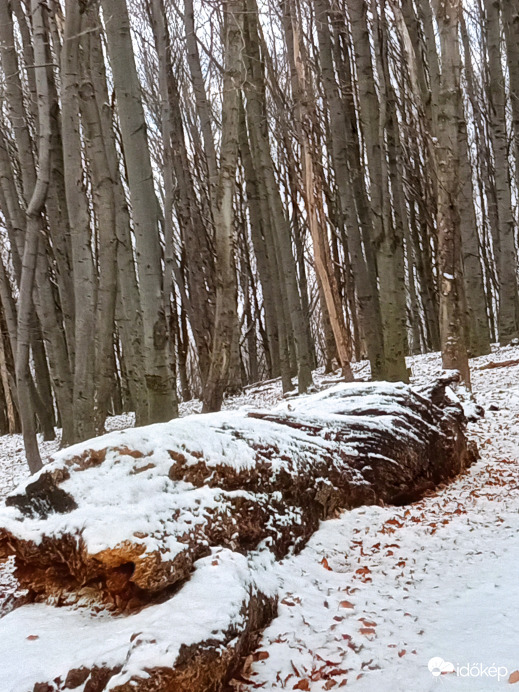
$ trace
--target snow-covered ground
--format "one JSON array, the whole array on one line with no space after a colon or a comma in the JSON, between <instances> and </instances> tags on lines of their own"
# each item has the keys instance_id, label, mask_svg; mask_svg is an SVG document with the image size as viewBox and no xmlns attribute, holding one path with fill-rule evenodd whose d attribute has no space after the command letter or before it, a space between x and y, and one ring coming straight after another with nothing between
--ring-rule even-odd
<instances>
[{"instance_id":1,"label":"snow-covered ground","mask_svg":"<svg viewBox=\"0 0 519 692\"><path fill-rule=\"evenodd\" d=\"M252 683L236 685L240 692L253 689L326 690L346 686L360 692L424 692L444 690L482 692L502 689L519 677L519 602L519 366L479 370L486 362L519 359L519 348L503 348L491 356L472 360L473 389L478 403L486 409L485 417L470 425L470 435L477 440L482 457L469 473L424 500L404 508L363 507L323 523L303 552L279 565L280 601L279 616L267 629L243 676ZM432 380L442 367L436 354L412 358L413 382Z\"/></svg>"},{"instance_id":2,"label":"snow-covered ground","mask_svg":"<svg viewBox=\"0 0 519 692\"><path fill-rule=\"evenodd\" d=\"M519 359L519 348L508 347L472 362L473 389L477 400L486 410L485 417L470 425L470 434L478 443L482 458L466 475L418 503L403 508L371 507L358 509L323 523L302 553L283 561L275 568L280 597L279 615L265 632L256 652L250 656L241 678L233 683L237 691L292 689L319 691L346 686L360 692L424 692L441 690L482 691L500 690L519 677L519 573L519 366L479 370L487 362ZM26 476L21 436L0 437L0 493L4 495ZM282 398L278 381L248 389L243 395L226 400L226 408L271 406ZM428 382L441 371L440 358L434 354L413 358L410 362L415 383ZM26 645L27 664L36 653L32 629L17 634ZM9 593L15 587L8 564L0 573L0 592ZM109 420L109 430L132 425L131 417L125 416ZM320 375L315 379L319 388L332 384L336 378ZM42 451L48 457L57 450L57 442L42 444ZM0 652L0 669L10 666L8 649ZM182 407L183 414L195 411L196 401ZM358 364L358 373L365 376L365 364Z\"/></svg>"}]
</instances>

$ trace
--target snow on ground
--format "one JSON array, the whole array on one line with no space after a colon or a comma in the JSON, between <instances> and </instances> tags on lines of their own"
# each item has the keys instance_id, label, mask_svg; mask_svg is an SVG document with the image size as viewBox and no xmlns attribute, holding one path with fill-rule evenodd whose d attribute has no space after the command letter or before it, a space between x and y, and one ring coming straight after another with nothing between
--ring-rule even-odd
<instances>
[{"instance_id":1,"label":"snow on ground","mask_svg":"<svg viewBox=\"0 0 519 692\"><path fill-rule=\"evenodd\" d=\"M519 358L519 349L505 348L492 356L473 360L473 385L477 401L486 408L486 416L470 426L470 435L477 440L482 458L466 475L418 503L402 508L367 507L348 512L335 520L324 522L302 553L279 564L280 601L279 616L265 632L255 655L251 656L243 677L251 683L235 685L242 692L254 689L300 689L314 692L346 686L359 692L450 691L482 692L503 689L519 668L519 542L519 366L478 371L485 362ZM431 379L441 368L439 356L433 354L412 359L414 383Z\"/></svg>"},{"instance_id":2,"label":"snow on ground","mask_svg":"<svg viewBox=\"0 0 519 692\"><path fill-rule=\"evenodd\" d=\"M360 508L324 523L303 551L276 566L280 598L279 615L264 634L256 652L251 655L241 681L234 683L236 691L298 689L314 692L346 686L360 692L388 692L453 690L483 692L502 689L517 677L513 673L519 669L519 582L518 578L519 551L519 366L479 370L486 362L519 359L519 348L508 347L472 362L473 387L477 401L486 409L485 417L470 425L470 435L478 442L482 459L464 476L421 501L404 508L383 507ZM0 438L0 493L5 494L26 476L20 435ZM279 380L248 389L243 395L226 400L225 408L269 407L281 399ZM414 383L428 382L442 370L437 353L410 359ZM0 572L0 593L13 591L14 585L9 564ZM110 419L108 429L118 429L133 424L130 416ZM334 383L338 378L320 375L315 379L319 388ZM58 449L57 441L41 445L46 458ZM182 406L183 415L197 410L197 401ZM8 663L9 651L0 652L0 668ZM27 661L35 655L27 641ZM365 364L359 364L357 371L366 375Z\"/></svg>"}]
</instances>

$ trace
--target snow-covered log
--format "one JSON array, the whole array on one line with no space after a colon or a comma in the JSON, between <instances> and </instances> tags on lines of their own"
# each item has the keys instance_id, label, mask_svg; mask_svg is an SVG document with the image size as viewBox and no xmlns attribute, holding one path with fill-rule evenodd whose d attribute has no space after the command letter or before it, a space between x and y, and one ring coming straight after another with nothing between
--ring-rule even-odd
<instances>
[{"instance_id":1,"label":"snow-covered log","mask_svg":"<svg viewBox=\"0 0 519 692\"><path fill-rule=\"evenodd\" d=\"M129 613L125 655L116 666L100 657L83 655L85 671L108 670L113 678L108 687L91 685L89 689L132 689L130 684L145 668L156 683L139 682L139 690L218 690L254 636L272 615L275 601L271 585L262 586L255 576L241 581L245 596L232 600L241 624L239 637L233 625L215 630L210 608L190 627L188 618L177 655L138 656L124 674L141 614L174 602L184 608L182 596L193 580L185 581L204 564L209 594L221 568L219 555L238 556L270 555L280 560L288 551L300 549L322 520L340 510L373 503L404 503L416 499L434 485L463 471L475 459L475 450L466 443L464 411L443 381L425 391L386 383L340 385L321 393L286 402L271 411L238 411L189 417L149 427L116 432L60 452L52 463L12 494L0 514L0 555L15 555L16 575L32 600L54 604L109 605L117 619ZM165 643L147 627L156 652ZM188 687L175 677L181 668ZM17 610L4 618L18 617Z\"/></svg>"}]
</instances>

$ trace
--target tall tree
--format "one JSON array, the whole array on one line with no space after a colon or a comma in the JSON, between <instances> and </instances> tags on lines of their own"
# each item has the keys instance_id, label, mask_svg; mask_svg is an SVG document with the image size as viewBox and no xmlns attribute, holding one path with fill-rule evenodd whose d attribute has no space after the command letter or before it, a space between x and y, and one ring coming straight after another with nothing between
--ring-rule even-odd
<instances>
[{"instance_id":1,"label":"tall tree","mask_svg":"<svg viewBox=\"0 0 519 692\"><path fill-rule=\"evenodd\" d=\"M438 135L437 154L438 188L438 215L440 291L440 328L443 365L445 369L458 369L465 384L470 385L470 376L467 352L464 285L463 280L459 205L459 177L460 155L459 146L460 82L461 68L459 46L459 32L460 14L462 10L461 0L438 0L436 8L436 19L438 24L441 52L441 69L439 98L437 106Z\"/></svg>"},{"instance_id":2,"label":"tall tree","mask_svg":"<svg viewBox=\"0 0 519 692\"><path fill-rule=\"evenodd\" d=\"M215 224L216 278L216 310L209 375L203 391L203 412L216 411L220 409L229 374L237 314L237 287L234 251L236 242L235 238L233 197L236 184L238 157L240 93L244 76L243 67L243 0L228 0L225 5L224 36L224 54L225 68L223 80L222 115L222 140L220 149L218 183L213 211Z\"/></svg>"},{"instance_id":3,"label":"tall tree","mask_svg":"<svg viewBox=\"0 0 519 692\"><path fill-rule=\"evenodd\" d=\"M140 86L130 32L130 24L126 0L102 0L102 4L109 58L112 71L131 202L136 249L137 267L144 328L144 346L145 377L148 390L149 422L164 421L176 416L178 412L176 391L168 342L164 302L170 298L164 295L162 257L160 242L160 223L161 215L155 191L147 135L147 130Z\"/></svg>"}]
</instances>

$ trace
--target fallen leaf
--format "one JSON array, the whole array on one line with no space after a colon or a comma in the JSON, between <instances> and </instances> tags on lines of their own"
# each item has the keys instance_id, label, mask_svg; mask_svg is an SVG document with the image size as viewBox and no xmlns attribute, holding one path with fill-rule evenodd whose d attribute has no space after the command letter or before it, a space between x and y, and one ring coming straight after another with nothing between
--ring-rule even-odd
<instances>
[{"instance_id":1,"label":"fallen leaf","mask_svg":"<svg viewBox=\"0 0 519 692\"><path fill-rule=\"evenodd\" d=\"M360 633L365 635L367 636L372 634L376 634L375 630L372 628L371 628L364 627L359 629Z\"/></svg>"},{"instance_id":2,"label":"fallen leaf","mask_svg":"<svg viewBox=\"0 0 519 692\"><path fill-rule=\"evenodd\" d=\"M328 680L325 684L323 688L325 690L329 690L337 685L336 681L332 680Z\"/></svg>"},{"instance_id":3,"label":"fallen leaf","mask_svg":"<svg viewBox=\"0 0 519 692\"><path fill-rule=\"evenodd\" d=\"M321 561L320 564L322 564L325 569L329 571L334 571L330 567L326 558L325 556Z\"/></svg>"},{"instance_id":4,"label":"fallen leaf","mask_svg":"<svg viewBox=\"0 0 519 692\"><path fill-rule=\"evenodd\" d=\"M398 652L398 656L401 658L402 657L406 654L406 650L404 649Z\"/></svg>"},{"instance_id":5,"label":"fallen leaf","mask_svg":"<svg viewBox=\"0 0 519 692\"><path fill-rule=\"evenodd\" d=\"M253 659L256 661L260 661L269 658L269 653L266 651L260 651L253 654Z\"/></svg>"},{"instance_id":6,"label":"fallen leaf","mask_svg":"<svg viewBox=\"0 0 519 692\"><path fill-rule=\"evenodd\" d=\"M352 609L356 606L350 602L346 600L342 600L339 604L341 608L350 608Z\"/></svg>"},{"instance_id":7,"label":"fallen leaf","mask_svg":"<svg viewBox=\"0 0 519 692\"><path fill-rule=\"evenodd\" d=\"M29 635L28 637L27 635L27 640L32 641L39 639L39 636L37 635Z\"/></svg>"},{"instance_id":8,"label":"fallen leaf","mask_svg":"<svg viewBox=\"0 0 519 692\"><path fill-rule=\"evenodd\" d=\"M509 677L509 681L508 679L509 684L514 684L518 682L519 682L519 670L515 670L517 671L512 672L510 676Z\"/></svg>"},{"instance_id":9,"label":"fallen leaf","mask_svg":"<svg viewBox=\"0 0 519 692\"><path fill-rule=\"evenodd\" d=\"M293 661L291 661L291 665L297 677L301 677L300 673L296 666L294 665Z\"/></svg>"},{"instance_id":10,"label":"fallen leaf","mask_svg":"<svg viewBox=\"0 0 519 692\"><path fill-rule=\"evenodd\" d=\"M296 683L295 685L292 689L296 690L296 689L300 690L304 690L308 692L309 692L310 688L309 682L307 679L303 679Z\"/></svg>"}]
</instances>

